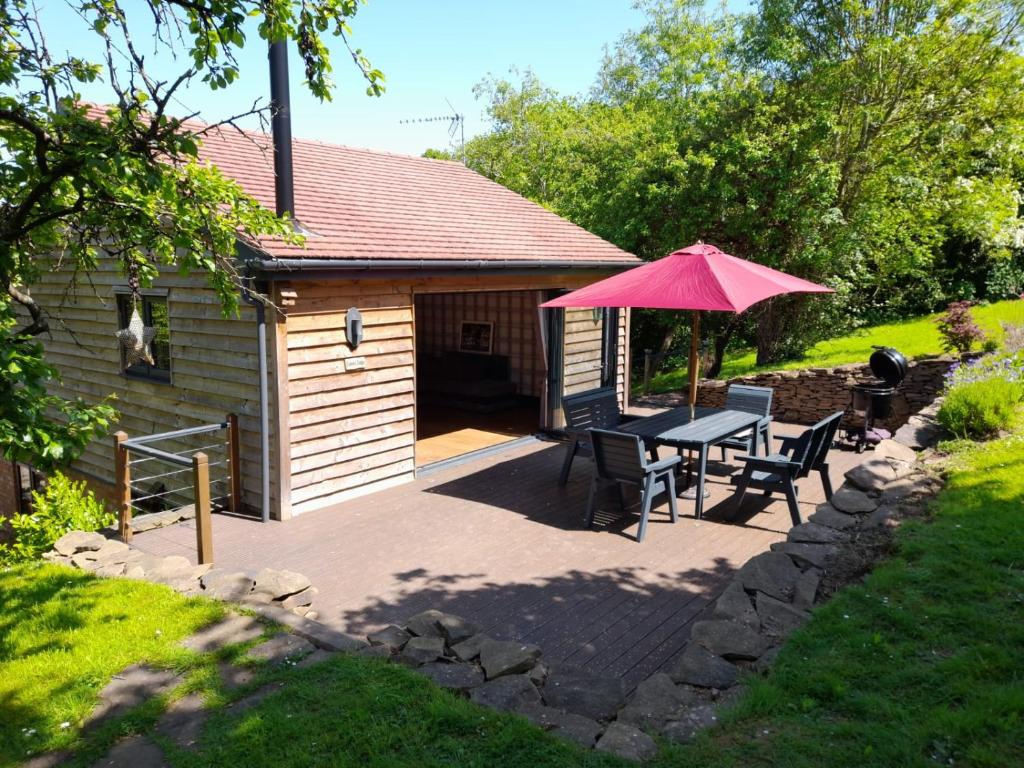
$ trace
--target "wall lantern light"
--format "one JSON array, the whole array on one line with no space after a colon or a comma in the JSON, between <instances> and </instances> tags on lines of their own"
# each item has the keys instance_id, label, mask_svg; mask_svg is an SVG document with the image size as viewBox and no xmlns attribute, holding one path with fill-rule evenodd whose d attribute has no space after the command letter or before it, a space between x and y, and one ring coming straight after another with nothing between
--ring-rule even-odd
<instances>
[{"instance_id":1,"label":"wall lantern light","mask_svg":"<svg viewBox=\"0 0 1024 768\"><path fill-rule=\"evenodd\" d=\"M352 307L347 311L346 318L346 329L347 343L353 351L359 346L363 339L364 335L363 320L360 312L356 307Z\"/></svg>"}]
</instances>

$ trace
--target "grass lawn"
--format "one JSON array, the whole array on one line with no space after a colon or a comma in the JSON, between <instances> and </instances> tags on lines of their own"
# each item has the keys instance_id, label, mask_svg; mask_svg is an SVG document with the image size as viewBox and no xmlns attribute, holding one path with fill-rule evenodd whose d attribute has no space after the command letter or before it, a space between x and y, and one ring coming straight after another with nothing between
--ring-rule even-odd
<instances>
[{"instance_id":1,"label":"grass lawn","mask_svg":"<svg viewBox=\"0 0 1024 768\"><path fill-rule=\"evenodd\" d=\"M666 755L664 766L857 766L971 766L999 768L1024 764L1024 434L965 451L935 506L933 520L906 523L898 532L896 554L872 573L863 585L846 589L815 612L812 621L790 638L769 678L757 681L726 723L694 747Z\"/></svg>"},{"instance_id":2,"label":"grass lawn","mask_svg":"<svg viewBox=\"0 0 1024 768\"><path fill-rule=\"evenodd\" d=\"M943 351L940 334L935 323L938 314L910 320L861 329L847 336L820 342L808 350L801 358L776 365L758 367L754 350L738 350L727 353L720 376L724 379L747 375L761 371L795 369L811 367L831 367L851 363L866 362L874 345L888 345L896 348L909 358L939 354ZM1024 325L1024 301L1015 299L972 308L972 312L979 325L991 336L1001 338L1000 321ZM686 386L687 370L683 368L659 374L652 379L652 392L680 391Z\"/></svg>"}]
</instances>

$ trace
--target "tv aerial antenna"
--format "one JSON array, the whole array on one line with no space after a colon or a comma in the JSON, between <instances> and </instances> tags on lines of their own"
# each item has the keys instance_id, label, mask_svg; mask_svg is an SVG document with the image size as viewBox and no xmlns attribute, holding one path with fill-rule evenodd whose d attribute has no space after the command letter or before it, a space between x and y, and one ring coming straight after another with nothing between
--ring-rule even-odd
<instances>
[{"instance_id":1,"label":"tv aerial antenna","mask_svg":"<svg viewBox=\"0 0 1024 768\"><path fill-rule=\"evenodd\" d=\"M460 138L460 145L463 165L467 163L465 147L465 138L464 129L465 115L458 112L447 98L445 100L451 109L451 114L446 115L407 119L398 121L401 124L409 124L439 122L448 122L448 132L450 139L454 140L456 134L458 133Z\"/></svg>"}]
</instances>

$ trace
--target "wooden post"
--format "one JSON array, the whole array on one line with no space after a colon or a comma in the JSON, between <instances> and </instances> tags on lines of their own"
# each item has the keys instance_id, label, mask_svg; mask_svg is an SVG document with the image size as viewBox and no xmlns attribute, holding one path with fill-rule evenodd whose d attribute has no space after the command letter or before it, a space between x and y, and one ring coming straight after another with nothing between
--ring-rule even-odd
<instances>
[{"instance_id":1,"label":"wooden post","mask_svg":"<svg viewBox=\"0 0 1024 768\"><path fill-rule=\"evenodd\" d=\"M653 364L652 350L648 349L644 353L643 393L646 395L650 394L650 390Z\"/></svg>"},{"instance_id":2,"label":"wooden post","mask_svg":"<svg viewBox=\"0 0 1024 768\"><path fill-rule=\"evenodd\" d=\"M209 472L208 455L202 452L197 452L192 458L197 549L197 556L198 564L202 565L213 562Z\"/></svg>"},{"instance_id":3,"label":"wooden post","mask_svg":"<svg viewBox=\"0 0 1024 768\"><path fill-rule=\"evenodd\" d=\"M123 543L130 543L132 537L131 524L132 517L130 475L129 450L122 444L128 439L128 435L123 431L119 431L114 434L115 457L115 474L116 496L118 512L118 531Z\"/></svg>"},{"instance_id":4,"label":"wooden post","mask_svg":"<svg viewBox=\"0 0 1024 768\"><path fill-rule=\"evenodd\" d=\"M228 454L230 474L230 490L229 509L234 514L240 513L242 492L241 481L240 448L240 438L237 414L227 414L228 432Z\"/></svg>"}]
</instances>

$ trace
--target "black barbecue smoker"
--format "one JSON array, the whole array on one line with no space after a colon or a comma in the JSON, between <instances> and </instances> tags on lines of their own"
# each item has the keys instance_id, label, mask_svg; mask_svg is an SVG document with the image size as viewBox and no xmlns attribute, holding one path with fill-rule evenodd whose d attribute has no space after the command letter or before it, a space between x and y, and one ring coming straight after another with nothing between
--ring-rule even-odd
<instances>
[{"instance_id":1,"label":"black barbecue smoker","mask_svg":"<svg viewBox=\"0 0 1024 768\"><path fill-rule=\"evenodd\" d=\"M874 346L874 350L869 359L869 367L874 379L859 381L852 386L849 410L852 414L854 425L845 430L847 439L853 443L857 452L861 453L867 445L874 445L889 435L876 426L876 421L881 421L891 416L894 395L906 377L908 366L905 356L894 348L883 346Z\"/></svg>"}]
</instances>

